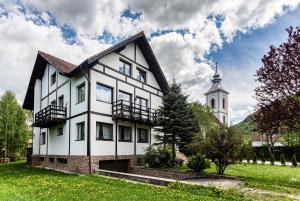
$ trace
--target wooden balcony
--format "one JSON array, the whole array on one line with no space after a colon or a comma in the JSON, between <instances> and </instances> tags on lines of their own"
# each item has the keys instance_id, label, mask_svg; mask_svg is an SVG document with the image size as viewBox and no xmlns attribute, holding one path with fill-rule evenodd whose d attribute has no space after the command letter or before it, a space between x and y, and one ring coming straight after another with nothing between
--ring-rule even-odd
<instances>
[{"instance_id":1,"label":"wooden balcony","mask_svg":"<svg viewBox=\"0 0 300 201\"><path fill-rule=\"evenodd\" d=\"M34 127L48 128L66 122L67 108L62 106L50 105L35 114L35 121L33 124Z\"/></svg>"},{"instance_id":2,"label":"wooden balcony","mask_svg":"<svg viewBox=\"0 0 300 201\"><path fill-rule=\"evenodd\" d=\"M124 100L120 100L113 103L112 112L112 118L115 120L119 120L135 122L143 124L151 125L155 123L156 119L156 110L152 109L148 107L133 103Z\"/></svg>"}]
</instances>

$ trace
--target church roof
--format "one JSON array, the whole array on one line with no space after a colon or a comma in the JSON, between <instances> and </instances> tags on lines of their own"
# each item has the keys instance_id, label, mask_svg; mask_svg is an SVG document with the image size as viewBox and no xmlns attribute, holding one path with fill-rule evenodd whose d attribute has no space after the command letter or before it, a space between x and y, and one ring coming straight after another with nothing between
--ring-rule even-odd
<instances>
[{"instance_id":1,"label":"church roof","mask_svg":"<svg viewBox=\"0 0 300 201\"><path fill-rule=\"evenodd\" d=\"M223 91L225 93L229 94L229 92L225 90L221 84L222 83L214 83L211 87L205 94L206 95L216 91Z\"/></svg>"},{"instance_id":2,"label":"church roof","mask_svg":"<svg viewBox=\"0 0 300 201\"><path fill-rule=\"evenodd\" d=\"M212 82L214 84L211 87L205 94L206 95L216 91L223 91L223 92L228 94L230 93L226 91L221 84L221 77L218 71L217 64L216 67L215 74L214 74Z\"/></svg>"}]
</instances>

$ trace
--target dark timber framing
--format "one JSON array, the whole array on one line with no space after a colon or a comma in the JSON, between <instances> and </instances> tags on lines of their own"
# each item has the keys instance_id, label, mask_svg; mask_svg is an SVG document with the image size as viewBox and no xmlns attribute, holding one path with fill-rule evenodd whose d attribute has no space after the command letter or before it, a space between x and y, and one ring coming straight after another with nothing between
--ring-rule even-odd
<instances>
[{"instance_id":1,"label":"dark timber framing","mask_svg":"<svg viewBox=\"0 0 300 201\"><path fill-rule=\"evenodd\" d=\"M141 32L87 59L78 66L72 64L65 61L42 52L38 53L33 72L31 76L29 85L23 105L23 109L29 109L33 110L34 87L36 79L41 79L40 111L42 107L42 103L49 105L50 98L55 99L58 103L58 95L66 95L68 89L69 91L69 99L67 121L65 125L69 130L66 142L68 145L67 157L71 157L72 133L73 123L72 119L83 115L87 115L85 119L86 126L86 154L88 161L89 172L92 173L92 143L91 138L92 114L101 116L112 117L112 114L101 113L101 111L92 111L91 103L96 100L91 100L91 91L96 89L90 89L95 86L91 81L91 73L99 73L105 76L115 79L116 84L115 91L113 87L113 95L112 99L118 101L119 85L123 83L133 88L133 93L132 102L136 102L137 95L147 99L147 107L151 108L153 99L157 97L162 97L162 95L169 87L144 33ZM132 76L125 75L113 68L98 61L103 57L112 53L116 54L115 56L131 64L131 72L136 67L143 70L147 73L152 73L158 84L152 85L141 81ZM85 90L87 93L85 96L87 109L77 114L72 115L72 107L76 105L76 101L72 96L73 84L71 77L79 74L83 73L87 81ZM136 122L129 121L134 128L133 151L134 156L137 156L138 141L138 133L137 129L142 125ZM111 119L115 126L115 160L118 160L118 155L123 153L118 153L118 142L119 126L123 121ZM46 150L42 149L39 139L39 155L41 155L41 149L44 156L48 156L49 146L49 128L46 130L40 128L40 133L45 131L47 132L46 141ZM134 43L134 53L133 58L130 58L120 52L126 48L129 43ZM139 46L140 51L149 65L149 67L146 67L137 61L137 50ZM56 83L50 88L50 65L55 68L56 78ZM44 72L47 72L48 92L43 91L43 80ZM151 124L149 127L149 142L151 146ZM69 78L60 82L59 75ZM103 68L100 70L92 68L98 64ZM123 76L121 77L108 73L113 71ZM60 88L66 89L62 94ZM130 154L132 154L132 145L130 148ZM139 90L145 92L139 94ZM63 87L68 84L70 86ZM145 96L140 94L147 94Z\"/></svg>"}]
</instances>

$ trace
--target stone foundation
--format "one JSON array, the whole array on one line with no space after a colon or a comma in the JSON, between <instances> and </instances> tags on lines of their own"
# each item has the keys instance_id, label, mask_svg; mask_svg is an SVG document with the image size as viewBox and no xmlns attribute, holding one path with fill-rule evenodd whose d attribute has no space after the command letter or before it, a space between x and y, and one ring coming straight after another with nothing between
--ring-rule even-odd
<instances>
[{"instance_id":1,"label":"stone foundation","mask_svg":"<svg viewBox=\"0 0 300 201\"><path fill-rule=\"evenodd\" d=\"M60 170L77 173L89 173L89 157L87 156L77 156L55 155L33 155L32 158L32 166L48 167L49 168ZM99 168L99 161L114 160L116 159L114 155L112 156L91 156L91 171L94 172ZM128 169L131 167L136 165L137 161L137 157L133 155L119 155L116 160L129 160L129 165Z\"/></svg>"}]
</instances>

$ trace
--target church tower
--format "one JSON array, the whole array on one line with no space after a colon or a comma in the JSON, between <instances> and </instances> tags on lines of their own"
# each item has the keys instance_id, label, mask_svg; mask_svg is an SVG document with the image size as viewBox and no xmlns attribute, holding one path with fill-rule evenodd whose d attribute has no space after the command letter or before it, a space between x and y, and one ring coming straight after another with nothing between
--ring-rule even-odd
<instances>
[{"instance_id":1,"label":"church tower","mask_svg":"<svg viewBox=\"0 0 300 201\"><path fill-rule=\"evenodd\" d=\"M212 111L217 119L224 124L228 124L228 96L229 92L228 92L222 87L220 74L219 74L217 65L216 63L216 68L215 73L212 80L212 85L210 89L205 93L206 99L206 103L212 110Z\"/></svg>"}]
</instances>

